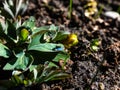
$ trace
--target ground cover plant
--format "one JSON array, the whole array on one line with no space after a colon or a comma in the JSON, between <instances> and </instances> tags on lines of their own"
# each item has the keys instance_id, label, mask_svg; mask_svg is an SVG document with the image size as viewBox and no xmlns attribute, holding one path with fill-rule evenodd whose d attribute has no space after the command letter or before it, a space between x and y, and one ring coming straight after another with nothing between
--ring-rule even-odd
<instances>
[{"instance_id":1,"label":"ground cover plant","mask_svg":"<svg viewBox=\"0 0 120 90\"><path fill-rule=\"evenodd\" d=\"M74 45L78 43L77 37L75 34L71 34L68 32L59 30L59 27L53 25L37 27L35 25L35 18L31 17L27 20L23 22L21 22L21 18L18 13L19 13L23 4L19 2L22 2L21 0L18 2L16 1L12 1L10 2L5 0L4 4L3 2L4 8L1 9L1 14L4 19L5 17L5 22L0 24L0 34L1 40L0 44L1 54L0 52L1 60L0 64L1 66L1 73L3 73L7 70L10 75L4 75L3 78L1 77L2 80L0 82L2 88L8 89L13 88L17 86L23 85L24 86L29 86L33 84L41 84L41 83L50 81L55 80L59 80L67 78L71 76L71 75L66 72L64 68L67 62L70 58L68 51L67 53L67 48L69 48ZM11 5L15 3L19 4L15 8L15 5L11 6ZM58 64L61 60L63 64ZM5 60L4 61L4 62L1 61Z\"/></svg>"},{"instance_id":2,"label":"ground cover plant","mask_svg":"<svg viewBox=\"0 0 120 90\"><path fill-rule=\"evenodd\" d=\"M12 14L0 14L5 17L0 17L0 22L3 22L1 26L2 33L2 37L7 35L8 37L1 38L1 48L4 52L0 59L2 72L0 71L3 75L0 75L1 81L4 78L13 82L9 86L13 87L9 89L18 90L78 90L120 90L120 1L118 0L57 0L29 0L29 5L27 1L28 0L24 0L26 1L17 10L20 10L18 14L15 14L15 10L10 5ZM39 45L49 44L59 45L55 48L49 47L45 48L45 50L37 47L32 43L39 43ZM15 36L9 32L8 27L12 25L13 29L16 33L17 39L15 39ZM21 60L19 55L23 56L22 60L25 61L27 60L32 62L30 63L25 63L21 66L18 62ZM53 74L57 74L61 72L65 79L63 77L59 77L60 80L52 80L57 78ZM5 89L3 85L7 84L6 79L3 84L0 83L2 90ZM4 5L0 1L1 11L5 10L4 9ZM12 62L13 66L8 67L9 63L11 65L10 59L13 63ZM43 57L39 57L39 60L37 59L39 55L43 56ZM10 42L15 42L12 46ZM23 6L27 6L27 8L22 8ZM6 13L10 12L10 10L7 10ZM6 69L10 69L13 68L12 70L4 70ZM28 49L32 46L32 50ZM6 54L6 51L11 52ZM18 60L17 63L13 62ZM40 40L38 42L38 36ZM41 49L43 51L37 51ZM47 57L43 58L44 56L48 56ZM78 40L76 39L78 35ZM58 57L63 57L62 59ZM16 3L22 0L17 1ZM67 38L64 40L62 39ZM12 79L11 77L12 72Z\"/></svg>"}]
</instances>

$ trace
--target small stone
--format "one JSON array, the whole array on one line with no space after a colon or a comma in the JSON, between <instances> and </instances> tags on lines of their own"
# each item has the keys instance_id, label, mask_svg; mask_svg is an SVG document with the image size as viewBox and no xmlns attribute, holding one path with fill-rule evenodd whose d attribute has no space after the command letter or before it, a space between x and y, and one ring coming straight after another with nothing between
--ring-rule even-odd
<instances>
[{"instance_id":1,"label":"small stone","mask_svg":"<svg viewBox=\"0 0 120 90\"><path fill-rule=\"evenodd\" d=\"M107 11L106 13L105 11L105 16L106 16L113 19L120 18L120 14L114 11Z\"/></svg>"},{"instance_id":2,"label":"small stone","mask_svg":"<svg viewBox=\"0 0 120 90\"><path fill-rule=\"evenodd\" d=\"M99 88L100 90L104 90L105 88L104 84L101 82L99 84Z\"/></svg>"}]
</instances>

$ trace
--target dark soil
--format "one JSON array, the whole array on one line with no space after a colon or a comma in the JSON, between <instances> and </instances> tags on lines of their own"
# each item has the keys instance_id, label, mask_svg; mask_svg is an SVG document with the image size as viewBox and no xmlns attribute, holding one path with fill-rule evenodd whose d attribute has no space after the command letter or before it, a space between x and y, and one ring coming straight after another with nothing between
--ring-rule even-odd
<instances>
[{"instance_id":1,"label":"dark soil","mask_svg":"<svg viewBox=\"0 0 120 90\"><path fill-rule=\"evenodd\" d=\"M23 20L28 19L30 15L31 16L35 16L36 20L36 25L38 26L54 24L60 26L60 28L65 30L69 30L69 31L77 34L79 39L79 43L74 47L70 48L71 54L71 59L74 63L69 67L69 71L72 75L72 78L61 81L57 81L45 83L36 87L35 89L35 86L29 88L33 88L30 90L120 90L120 22L116 19L112 19L105 16L104 13L105 12L109 10L117 11L119 7L120 10L120 0L98 0L98 10L100 10L101 6L103 7L102 12L99 17L100 18L94 19L88 19L84 14L84 10L83 6L86 4L86 0L73 0L73 10L72 14L71 19L68 18L68 14L69 0L31 0L27 11L23 16ZM93 39L97 39L100 41L99 50L97 51L91 50L91 42ZM45 1L49 4L47 6L45 3Z\"/></svg>"}]
</instances>

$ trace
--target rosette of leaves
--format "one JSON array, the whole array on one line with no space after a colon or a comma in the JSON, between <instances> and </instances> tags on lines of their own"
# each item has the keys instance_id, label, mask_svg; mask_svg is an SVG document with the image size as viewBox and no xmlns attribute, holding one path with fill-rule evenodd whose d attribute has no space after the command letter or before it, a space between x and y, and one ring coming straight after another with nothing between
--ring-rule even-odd
<instances>
[{"instance_id":1,"label":"rosette of leaves","mask_svg":"<svg viewBox=\"0 0 120 90\"><path fill-rule=\"evenodd\" d=\"M12 23L12 22L8 20L5 22L5 26L0 23L0 41L1 39L0 46L0 57L2 57L5 61L4 63L0 63L3 68L3 72L4 70L8 70L11 71L11 76L9 80L5 81L0 81L0 85L2 85L6 87L10 87L17 86L22 84L26 86L29 85L39 83L47 82L51 80L58 80L63 79L70 76L71 75L67 74L65 70L59 65L59 61L62 60L65 62L64 65L70 58L69 54L65 51L65 48L63 44L59 43L59 41L64 39L65 38L70 34L69 32L61 31L58 27L54 25L38 27L35 26L35 21L34 17L30 17L29 20L27 20L21 24L21 23L16 22Z\"/></svg>"}]
</instances>

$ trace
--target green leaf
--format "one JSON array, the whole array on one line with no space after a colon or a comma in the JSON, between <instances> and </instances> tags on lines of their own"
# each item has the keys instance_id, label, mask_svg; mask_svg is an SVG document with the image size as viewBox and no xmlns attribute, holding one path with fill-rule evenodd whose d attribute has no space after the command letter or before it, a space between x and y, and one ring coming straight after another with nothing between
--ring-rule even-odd
<instances>
[{"instance_id":1,"label":"green leaf","mask_svg":"<svg viewBox=\"0 0 120 90\"><path fill-rule=\"evenodd\" d=\"M59 28L53 24L51 25L50 26L49 30L52 31L58 31Z\"/></svg>"},{"instance_id":2,"label":"green leaf","mask_svg":"<svg viewBox=\"0 0 120 90\"><path fill-rule=\"evenodd\" d=\"M91 41L91 45L99 46L100 42L100 40L98 39L94 39Z\"/></svg>"},{"instance_id":3,"label":"green leaf","mask_svg":"<svg viewBox=\"0 0 120 90\"><path fill-rule=\"evenodd\" d=\"M21 8L22 2L24 0L16 0L16 3L14 4L18 5L16 7L16 11L15 16L17 16Z\"/></svg>"},{"instance_id":4,"label":"green leaf","mask_svg":"<svg viewBox=\"0 0 120 90\"><path fill-rule=\"evenodd\" d=\"M39 76L36 80L36 82L40 83L45 82L51 81L54 80L59 80L64 79L70 77L70 75L60 70L50 70L53 68L46 68L48 69L44 69L43 74L42 72L41 76Z\"/></svg>"},{"instance_id":5,"label":"green leaf","mask_svg":"<svg viewBox=\"0 0 120 90\"><path fill-rule=\"evenodd\" d=\"M37 44L32 46L27 49L29 50L33 50L45 52L54 52L63 51L64 50L64 46L61 44L48 43L44 43L42 44ZM57 48L61 48L61 50L57 50Z\"/></svg>"},{"instance_id":6,"label":"green leaf","mask_svg":"<svg viewBox=\"0 0 120 90\"><path fill-rule=\"evenodd\" d=\"M29 67L31 67L29 66L33 63L33 59L31 55L27 54L24 53L26 52L21 52L17 54L15 59L12 60L5 65L3 69L6 70L11 70L16 69L25 70Z\"/></svg>"},{"instance_id":7,"label":"green leaf","mask_svg":"<svg viewBox=\"0 0 120 90\"><path fill-rule=\"evenodd\" d=\"M71 34L69 32L65 31L60 31L62 32L58 32L57 34L53 39L53 41L59 41L63 40L67 38L68 34Z\"/></svg>"},{"instance_id":8,"label":"green leaf","mask_svg":"<svg viewBox=\"0 0 120 90\"><path fill-rule=\"evenodd\" d=\"M35 18L31 16L31 17L22 24L22 26L28 27L32 29L32 31L35 27Z\"/></svg>"},{"instance_id":9,"label":"green leaf","mask_svg":"<svg viewBox=\"0 0 120 90\"><path fill-rule=\"evenodd\" d=\"M58 53L54 59L53 60L53 61L58 62L60 61L58 60L64 60L65 61L69 59L70 57L70 55L64 52L59 52L61 53Z\"/></svg>"},{"instance_id":10,"label":"green leaf","mask_svg":"<svg viewBox=\"0 0 120 90\"><path fill-rule=\"evenodd\" d=\"M15 39L16 40L17 39L16 30L16 29L13 23L11 23L8 19L7 21L8 27L6 31L5 30L6 35L8 35L11 39Z\"/></svg>"},{"instance_id":11,"label":"green leaf","mask_svg":"<svg viewBox=\"0 0 120 90\"><path fill-rule=\"evenodd\" d=\"M2 9L3 16L5 14L5 16L9 14L9 17L10 15L13 19L15 17L11 9L10 8L10 7L6 0L5 0L4 4L3 2L4 9ZM6 14L4 13L6 12Z\"/></svg>"},{"instance_id":12,"label":"green leaf","mask_svg":"<svg viewBox=\"0 0 120 90\"><path fill-rule=\"evenodd\" d=\"M34 79L35 80L37 78L38 72L35 68L33 71Z\"/></svg>"},{"instance_id":13,"label":"green leaf","mask_svg":"<svg viewBox=\"0 0 120 90\"><path fill-rule=\"evenodd\" d=\"M15 44L11 37L8 36L4 31L0 22L0 38L5 39L7 43L11 44L9 45L14 44Z\"/></svg>"},{"instance_id":14,"label":"green leaf","mask_svg":"<svg viewBox=\"0 0 120 90\"><path fill-rule=\"evenodd\" d=\"M23 83L23 81L19 76L15 75L13 75L11 79L11 80L14 84L15 86L19 85Z\"/></svg>"},{"instance_id":15,"label":"green leaf","mask_svg":"<svg viewBox=\"0 0 120 90\"><path fill-rule=\"evenodd\" d=\"M68 53L64 52L59 52L54 58L51 62L49 62L48 66L51 67L58 67L60 65L58 64L60 60L64 61L62 68L63 67L66 65L67 60L71 59L70 58L70 55Z\"/></svg>"},{"instance_id":16,"label":"green leaf","mask_svg":"<svg viewBox=\"0 0 120 90\"><path fill-rule=\"evenodd\" d=\"M30 71L30 72L34 70L37 66L38 65L30 65L29 69Z\"/></svg>"},{"instance_id":17,"label":"green leaf","mask_svg":"<svg viewBox=\"0 0 120 90\"><path fill-rule=\"evenodd\" d=\"M32 39L30 44L29 44L28 48L35 45L40 44L42 40L41 40L43 36L42 32L41 34L38 34L34 35ZM43 31L43 33L44 33L44 32Z\"/></svg>"},{"instance_id":18,"label":"green leaf","mask_svg":"<svg viewBox=\"0 0 120 90\"><path fill-rule=\"evenodd\" d=\"M45 34L45 32L58 31L58 27L52 24L53 25L47 26L42 26L34 29L33 34L39 33L39 34L44 32Z\"/></svg>"},{"instance_id":19,"label":"green leaf","mask_svg":"<svg viewBox=\"0 0 120 90\"><path fill-rule=\"evenodd\" d=\"M52 62L49 62L48 66L51 67L59 67L59 66Z\"/></svg>"},{"instance_id":20,"label":"green leaf","mask_svg":"<svg viewBox=\"0 0 120 90\"><path fill-rule=\"evenodd\" d=\"M49 31L49 26L43 26L36 28L33 30L33 34L39 33L39 34L43 32L43 31L47 32L45 31Z\"/></svg>"},{"instance_id":21,"label":"green leaf","mask_svg":"<svg viewBox=\"0 0 120 90\"><path fill-rule=\"evenodd\" d=\"M62 72L58 71L54 71L49 74L48 75L45 79L44 81L46 82L54 80L60 80L70 77L70 75L66 73L61 71Z\"/></svg>"},{"instance_id":22,"label":"green leaf","mask_svg":"<svg viewBox=\"0 0 120 90\"><path fill-rule=\"evenodd\" d=\"M0 56L4 57L5 58L9 58L10 54L10 50L4 45L0 43Z\"/></svg>"}]
</instances>

